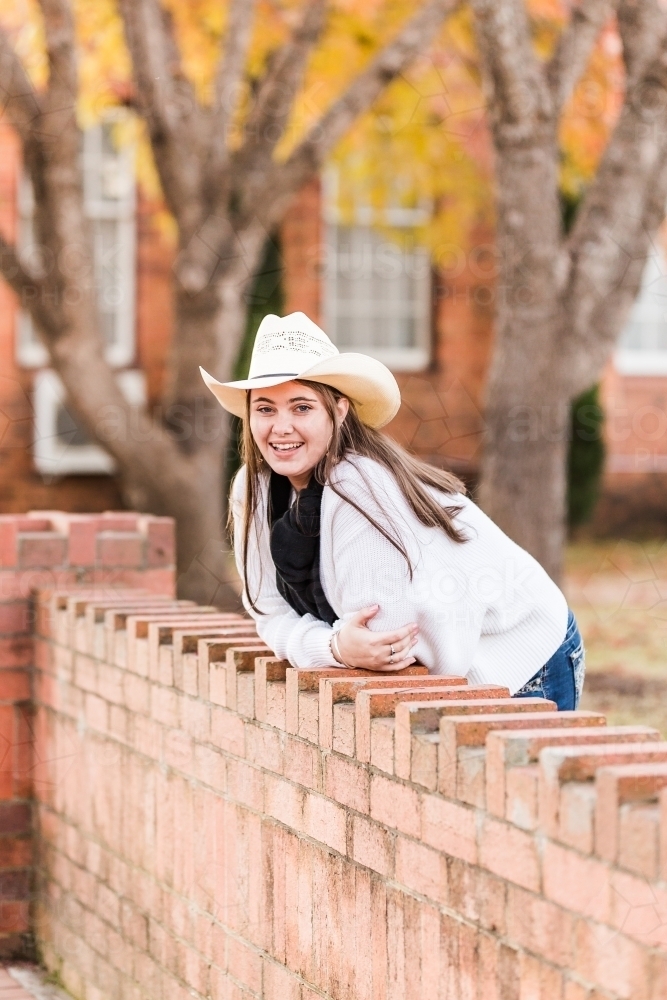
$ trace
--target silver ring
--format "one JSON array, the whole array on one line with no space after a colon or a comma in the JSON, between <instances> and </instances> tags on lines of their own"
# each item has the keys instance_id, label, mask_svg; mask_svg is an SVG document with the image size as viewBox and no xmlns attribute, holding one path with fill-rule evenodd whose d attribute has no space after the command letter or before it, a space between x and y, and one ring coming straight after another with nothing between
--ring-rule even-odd
<instances>
[{"instance_id":1,"label":"silver ring","mask_svg":"<svg viewBox=\"0 0 667 1000\"><path fill-rule=\"evenodd\" d=\"M393 645L390 644L390 654L393 658L393 656L395 653L395 651Z\"/></svg>"},{"instance_id":2,"label":"silver ring","mask_svg":"<svg viewBox=\"0 0 667 1000\"><path fill-rule=\"evenodd\" d=\"M391 664L393 664L393 655L392 653L389 657L389 661L387 661Z\"/></svg>"}]
</instances>

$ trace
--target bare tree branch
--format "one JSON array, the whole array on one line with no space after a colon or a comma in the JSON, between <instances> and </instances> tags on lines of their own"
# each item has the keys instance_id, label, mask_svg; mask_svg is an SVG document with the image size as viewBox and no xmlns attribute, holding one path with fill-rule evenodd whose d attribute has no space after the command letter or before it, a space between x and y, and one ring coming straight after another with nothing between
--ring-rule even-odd
<instances>
[{"instance_id":1,"label":"bare tree branch","mask_svg":"<svg viewBox=\"0 0 667 1000\"><path fill-rule=\"evenodd\" d=\"M270 227L286 200L320 169L331 152L355 119L367 111L389 83L401 74L420 51L426 48L445 19L460 6L460 0L430 0L404 27L397 37L376 56L368 67L351 82L346 90L311 128L284 163L275 167L270 182L270 199L266 200L265 224Z\"/></svg>"},{"instance_id":2,"label":"bare tree branch","mask_svg":"<svg viewBox=\"0 0 667 1000\"><path fill-rule=\"evenodd\" d=\"M226 166L229 154L229 138L228 131L238 104L238 89L242 79L245 67L247 54L251 38L251 29L257 0L232 0L229 11L228 24L218 70L216 75L214 113L211 131L211 142L207 167L207 175L212 178L220 174Z\"/></svg>"},{"instance_id":3,"label":"bare tree branch","mask_svg":"<svg viewBox=\"0 0 667 1000\"><path fill-rule=\"evenodd\" d=\"M559 113L569 99L576 85L587 65L593 48L602 28L612 15L619 0L583 0L572 11L570 21L563 30L551 59L546 70L553 98L555 113Z\"/></svg>"},{"instance_id":4,"label":"bare tree branch","mask_svg":"<svg viewBox=\"0 0 667 1000\"><path fill-rule=\"evenodd\" d=\"M41 276L28 270L19 258L15 246L5 239L4 235L0 231L0 274L14 291L21 303L29 302L36 324L52 338L56 338L62 330L63 324L58 308L42 294L43 284Z\"/></svg>"},{"instance_id":5,"label":"bare tree branch","mask_svg":"<svg viewBox=\"0 0 667 1000\"><path fill-rule=\"evenodd\" d=\"M260 86L254 106L244 125L246 140L233 158L233 171L207 175L208 186L214 193L208 205L208 212L188 246L187 251L177 259L176 270L182 286L190 291L200 290L208 279L211 266L217 267L219 258L234 255L237 238L230 223L228 201L233 185L241 193L250 209L246 214L246 222L256 213L257 191L265 188L267 178L273 170L272 153L283 133L292 110L295 97L302 83L308 56L322 31L327 0L307 0L302 20L289 41L276 53Z\"/></svg>"},{"instance_id":6,"label":"bare tree branch","mask_svg":"<svg viewBox=\"0 0 667 1000\"><path fill-rule=\"evenodd\" d=\"M169 17L157 0L119 0L127 44L131 54L139 109L148 127L154 157L164 196L170 210L183 229L192 228L198 221L197 203L201 178L201 113L192 85L183 72Z\"/></svg>"},{"instance_id":7,"label":"bare tree branch","mask_svg":"<svg viewBox=\"0 0 667 1000\"><path fill-rule=\"evenodd\" d=\"M651 179L644 214L626 234L624 244L616 247L615 272L609 283L609 291L598 299L590 314L589 336L587 343L574 352L569 367L572 396L584 391L598 379L639 292L646 262L651 253L659 253L656 243L656 235L665 215L665 204L667 200L667 156L664 156Z\"/></svg>"},{"instance_id":8,"label":"bare tree branch","mask_svg":"<svg viewBox=\"0 0 667 1000\"><path fill-rule=\"evenodd\" d=\"M282 137L293 107L295 97L302 83L308 58L324 27L327 0L308 0L302 20L287 43L273 55L267 72L260 85L254 106L249 115L244 127L247 138L239 152L238 161L246 165L253 164L261 167L267 163L274 148Z\"/></svg>"},{"instance_id":9,"label":"bare tree branch","mask_svg":"<svg viewBox=\"0 0 667 1000\"><path fill-rule=\"evenodd\" d=\"M622 0L618 5L618 25L623 45L623 56L627 75L626 88L629 93L635 86L640 75L648 64L656 58L665 32L667 12L660 0Z\"/></svg>"},{"instance_id":10,"label":"bare tree branch","mask_svg":"<svg viewBox=\"0 0 667 1000\"><path fill-rule=\"evenodd\" d=\"M628 282L626 272L632 261L643 261L652 238L665 213L667 142L667 27L663 32L660 51L629 93L596 175L580 208L572 231L564 246L567 261L562 271L567 277L562 299L570 304L569 340L575 356L579 351L584 356L601 353L596 340L608 347L618 334L622 318L607 328L593 316L610 316L610 306L602 308L607 298L628 303L636 293L638 285L634 279Z\"/></svg>"},{"instance_id":11,"label":"bare tree branch","mask_svg":"<svg viewBox=\"0 0 667 1000\"><path fill-rule=\"evenodd\" d=\"M49 67L48 89L55 101L61 101L66 104L70 102L76 102L78 84L74 21L71 6L68 0L39 0L43 18Z\"/></svg>"},{"instance_id":12,"label":"bare tree branch","mask_svg":"<svg viewBox=\"0 0 667 1000\"><path fill-rule=\"evenodd\" d=\"M553 119L552 99L546 83L545 75L533 48L527 11L524 0L470 0L475 16L475 27L478 46L481 54L489 118L497 142L501 147L506 141L515 144L532 135L537 122Z\"/></svg>"},{"instance_id":13,"label":"bare tree branch","mask_svg":"<svg viewBox=\"0 0 667 1000\"><path fill-rule=\"evenodd\" d=\"M41 111L39 98L5 31L0 28L0 110L6 114L24 142L31 137L33 126Z\"/></svg>"},{"instance_id":14,"label":"bare tree branch","mask_svg":"<svg viewBox=\"0 0 667 1000\"><path fill-rule=\"evenodd\" d=\"M49 188L46 178L51 171L64 171L68 174L67 195L83 204L83 181L80 160L80 134L76 115L78 79L75 26L70 0L39 0L43 18L49 69L49 76L46 91L42 99L42 113L38 130L34 130L32 138L38 142L37 148L31 148L30 142L25 145L25 163L31 174L36 195L41 210ZM36 219L39 229L39 217L43 214L38 210ZM51 207L56 208L55 200Z\"/></svg>"}]
</instances>

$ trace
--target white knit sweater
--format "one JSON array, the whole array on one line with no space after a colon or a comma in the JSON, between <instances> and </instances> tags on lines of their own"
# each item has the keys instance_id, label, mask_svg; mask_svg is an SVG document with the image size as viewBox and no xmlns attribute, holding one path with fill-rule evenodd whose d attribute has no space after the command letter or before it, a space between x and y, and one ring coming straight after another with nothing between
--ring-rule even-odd
<instances>
[{"instance_id":1,"label":"white knit sweater","mask_svg":"<svg viewBox=\"0 0 667 1000\"><path fill-rule=\"evenodd\" d=\"M393 476L376 461L354 455L336 466L334 483L390 532L399 534L413 565L412 580L404 556L359 512L327 486L323 489L321 511L320 568L322 589L339 619L332 627L310 615L299 616L277 591L266 516L267 483L264 487L255 524L250 534L247 584L261 615L251 609L245 589L242 602L255 620L260 637L277 655L298 667L339 666L330 652L330 637L354 612L377 603L381 609L369 623L371 630L386 631L417 621L420 637L412 653L434 674L465 675L471 683L499 683L514 693L555 653L565 636L568 612L565 596L533 557L508 538L472 501L462 495L448 496L432 491L447 504L462 507L455 522L469 540L461 544L452 540L440 529L423 526L407 504ZM245 467L237 475L232 491L236 563L242 576L242 519Z\"/></svg>"}]
</instances>

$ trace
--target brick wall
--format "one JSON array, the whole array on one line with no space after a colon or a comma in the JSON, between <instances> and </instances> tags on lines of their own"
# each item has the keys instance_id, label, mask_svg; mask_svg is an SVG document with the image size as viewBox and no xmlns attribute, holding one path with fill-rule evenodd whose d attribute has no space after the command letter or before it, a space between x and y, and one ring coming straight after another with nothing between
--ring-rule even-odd
<instances>
[{"instance_id":1,"label":"brick wall","mask_svg":"<svg viewBox=\"0 0 667 1000\"><path fill-rule=\"evenodd\" d=\"M34 669L34 623L43 606L31 596L37 585L44 596L63 587L76 585L80 593L100 598L123 593L122 588L130 587L133 601L138 601L138 587L152 603L173 597L175 583L173 522L169 519L113 511L98 515L71 515L58 511L34 511L26 515L0 515L0 958L23 953L28 949L29 904L32 888L32 798L36 791L34 747L35 721L32 692Z\"/></svg>"},{"instance_id":2,"label":"brick wall","mask_svg":"<svg viewBox=\"0 0 667 1000\"><path fill-rule=\"evenodd\" d=\"M558 713L541 699L510 700L506 688L467 686L461 679L425 677L421 667L397 678L336 670L294 671L261 645L249 620L175 602L159 611L62 593L40 603L35 683L37 731L36 791L39 798L39 872L35 927L42 955L76 997L98 1000L184 1000L191 997L235 1000L663 1000L667 995L667 747L649 727L607 727L603 716L588 712Z\"/></svg>"}]
</instances>

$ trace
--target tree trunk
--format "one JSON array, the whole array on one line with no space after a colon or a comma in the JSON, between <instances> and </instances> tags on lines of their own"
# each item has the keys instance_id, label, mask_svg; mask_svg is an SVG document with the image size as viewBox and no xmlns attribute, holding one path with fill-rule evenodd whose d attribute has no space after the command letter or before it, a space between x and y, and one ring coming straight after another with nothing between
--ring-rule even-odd
<instances>
[{"instance_id":1,"label":"tree trunk","mask_svg":"<svg viewBox=\"0 0 667 1000\"><path fill-rule=\"evenodd\" d=\"M526 389L523 379L519 378L511 385L497 381L490 386L486 417L488 436L483 462L479 497L481 506L508 535L537 559L555 581L559 581L562 570L562 554L565 536L566 482L567 453L569 434L569 401L556 392L545 395L539 400ZM512 399L524 398L525 402L508 405L505 398L509 389Z\"/></svg>"},{"instance_id":2,"label":"tree trunk","mask_svg":"<svg viewBox=\"0 0 667 1000\"><path fill-rule=\"evenodd\" d=\"M480 504L493 520L520 545L529 551L557 581L560 576L566 490L566 459L569 428L569 395L558 361L557 343L560 318L557 275L562 222L557 195L557 161L554 126L544 125L537 141L516 141L497 125L497 189L499 266L496 338L488 385L485 416L487 433L481 468Z\"/></svg>"},{"instance_id":3,"label":"tree trunk","mask_svg":"<svg viewBox=\"0 0 667 1000\"><path fill-rule=\"evenodd\" d=\"M162 469L159 478L146 473L146 463L133 462L121 469L123 496L130 507L175 517L177 526L178 596L235 610L241 606L230 573L231 563L226 531L225 471L230 429L230 417L206 387L199 372L200 364L222 381L231 379L235 362L242 345L246 324L248 287L261 258L262 242L247 240L242 261L233 263L216 275L216 279L195 295L177 286L175 293L175 331L163 401L162 420L177 448L171 467Z\"/></svg>"},{"instance_id":4,"label":"tree trunk","mask_svg":"<svg viewBox=\"0 0 667 1000\"><path fill-rule=\"evenodd\" d=\"M158 488L141 480L136 469L130 470L122 479L123 496L130 509L145 510L173 517L176 523L177 579L177 596L204 604L214 604L226 610L239 610L241 606L234 580L225 530L224 473L225 434L217 436L214 442L201 446L195 454L177 459L172 468L166 470Z\"/></svg>"}]
</instances>

